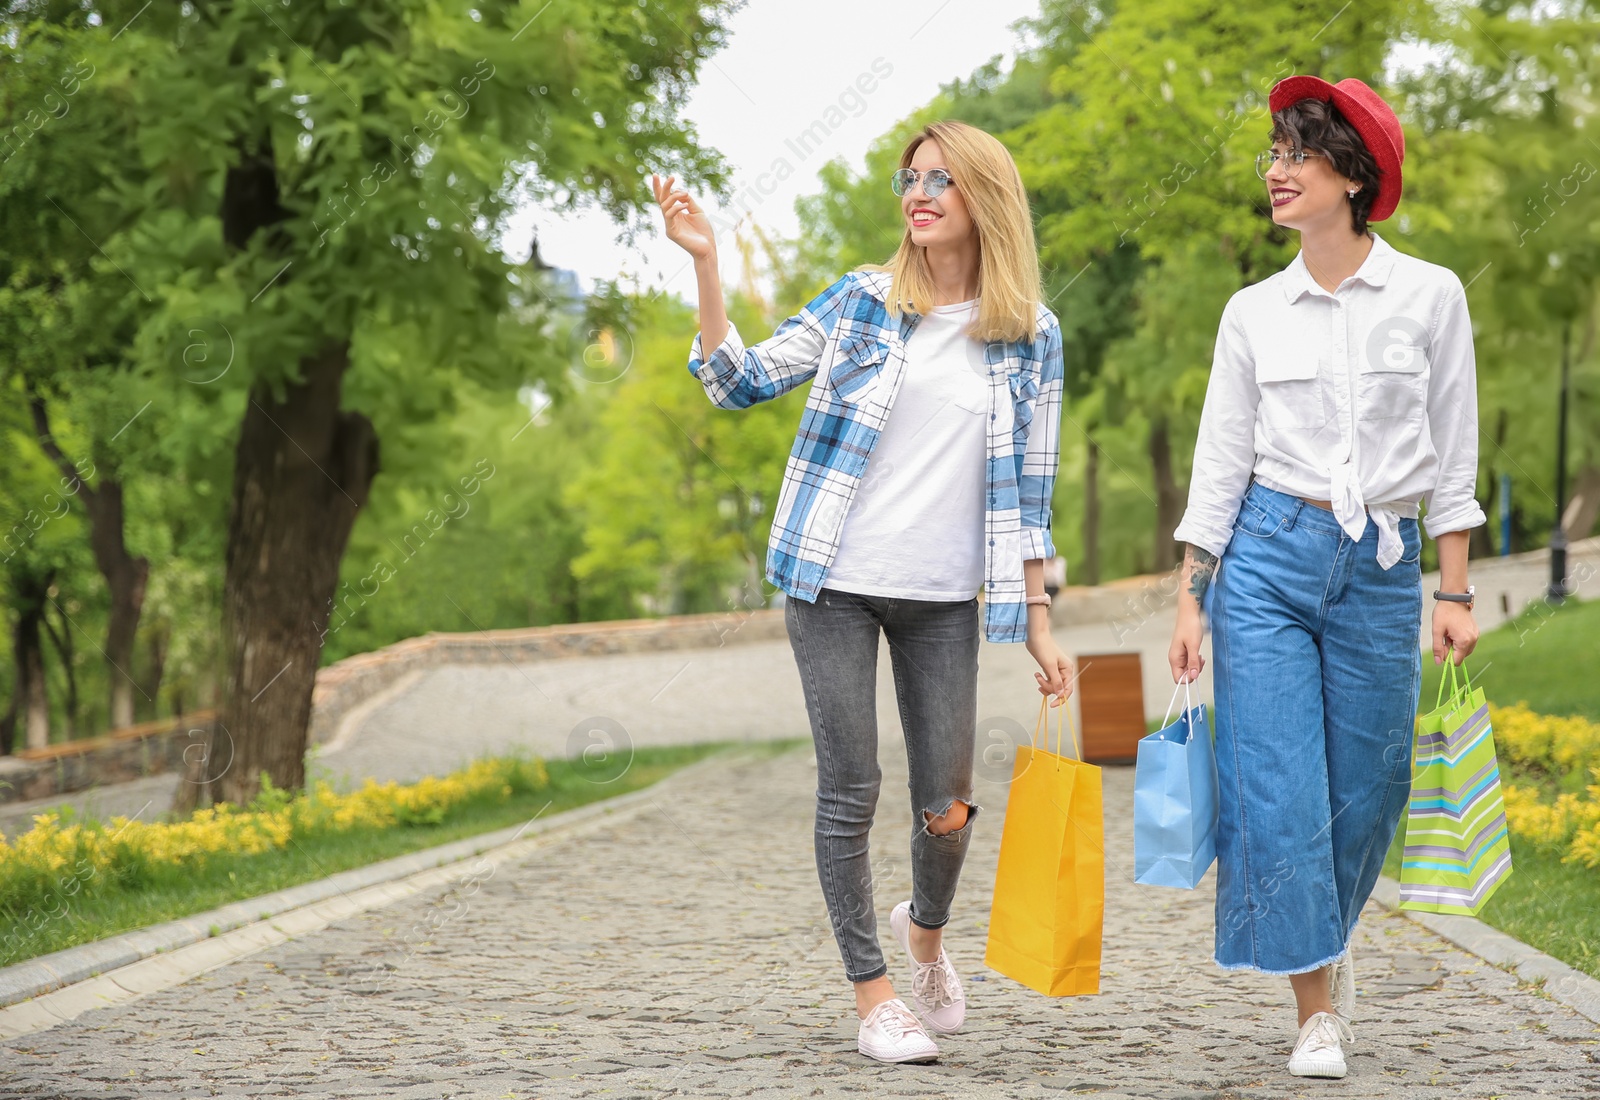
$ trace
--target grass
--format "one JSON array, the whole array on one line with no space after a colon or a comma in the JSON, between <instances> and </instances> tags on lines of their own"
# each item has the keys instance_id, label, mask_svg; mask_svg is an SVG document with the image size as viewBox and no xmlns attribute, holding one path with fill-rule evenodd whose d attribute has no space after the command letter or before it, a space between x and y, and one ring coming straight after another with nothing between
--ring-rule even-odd
<instances>
[{"instance_id":1,"label":"grass","mask_svg":"<svg viewBox=\"0 0 1600 1100\"><path fill-rule=\"evenodd\" d=\"M1488 699L1502 706L1524 700L1533 710L1550 715L1580 715L1600 722L1600 601L1581 602L1573 600L1556 609L1539 599L1514 621L1484 635L1464 666L1485 689ZM1444 667L1434 665L1430 655L1424 654L1422 710L1432 709Z\"/></svg>"},{"instance_id":2,"label":"grass","mask_svg":"<svg viewBox=\"0 0 1600 1100\"><path fill-rule=\"evenodd\" d=\"M544 788L504 800L464 805L438 825L412 825L382 829L367 828L291 840L284 849L228 859L214 859L204 871L177 883L59 899L61 912L27 937L0 936L0 966L182 917L323 878L331 874L525 822L536 815L541 818L652 785L678 769L715 754L738 747L762 756L786 752L802 743L800 739L759 742L724 742L636 749L628 769L618 778L614 761L591 768L580 759L546 761L551 782Z\"/></svg>"},{"instance_id":3,"label":"grass","mask_svg":"<svg viewBox=\"0 0 1600 1100\"><path fill-rule=\"evenodd\" d=\"M1586 973L1600 979L1600 873L1577 864L1563 864L1558 857L1511 838L1513 872L1479 913L1477 919ZM1403 820L1385 864L1384 874L1398 879L1405 830Z\"/></svg>"},{"instance_id":4,"label":"grass","mask_svg":"<svg viewBox=\"0 0 1600 1100\"><path fill-rule=\"evenodd\" d=\"M1467 666L1480 681L1489 700L1499 705L1524 701L1538 713L1581 716L1600 722L1600 602L1570 602L1556 610L1539 601L1517 619L1483 636ZM1594 977L1600 978L1600 872L1575 863L1562 863L1559 857L1512 837L1513 873L1477 916L1486 923ZM1554 797L1551 777L1521 771L1501 757L1502 781L1537 787ZM1421 710L1432 710L1443 669L1425 658ZM1403 820L1385 864L1385 874L1398 879L1404 832Z\"/></svg>"}]
</instances>

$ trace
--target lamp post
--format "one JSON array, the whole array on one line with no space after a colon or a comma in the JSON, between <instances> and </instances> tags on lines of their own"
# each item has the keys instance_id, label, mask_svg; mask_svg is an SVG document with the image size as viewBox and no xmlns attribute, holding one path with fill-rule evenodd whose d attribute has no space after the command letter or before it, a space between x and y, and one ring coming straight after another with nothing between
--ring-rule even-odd
<instances>
[{"instance_id":1,"label":"lamp post","mask_svg":"<svg viewBox=\"0 0 1600 1100\"><path fill-rule=\"evenodd\" d=\"M1565 504L1565 497L1570 336L1571 323L1569 318L1563 329L1563 334L1559 397L1556 482L1556 508L1555 523L1550 540L1551 579L1547 595L1549 603L1561 605L1569 591L1566 582L1567 550L1568 544L1562 521Z\"/></svg>"}]
</instances>

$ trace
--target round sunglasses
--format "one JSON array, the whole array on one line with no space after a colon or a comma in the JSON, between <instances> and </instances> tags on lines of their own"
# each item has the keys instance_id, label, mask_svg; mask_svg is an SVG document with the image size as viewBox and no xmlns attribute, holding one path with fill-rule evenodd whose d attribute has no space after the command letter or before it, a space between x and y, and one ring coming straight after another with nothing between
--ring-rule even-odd
<instances>
[{"instance_id":1,"label":"round sunglasses","mask_svg":"<svg viewBox=\"0 0 1600 1100\"><path fill-rule=\"evenodd\" d=\"M938 168L931 169L924 172L918 172L908 168L902 168L891 176L891 187L896 197L903 197L912 190L920 179L925 194L930 198L936 198L949 186L955 183L946 170Z\"/></svg>"}]
</instances>

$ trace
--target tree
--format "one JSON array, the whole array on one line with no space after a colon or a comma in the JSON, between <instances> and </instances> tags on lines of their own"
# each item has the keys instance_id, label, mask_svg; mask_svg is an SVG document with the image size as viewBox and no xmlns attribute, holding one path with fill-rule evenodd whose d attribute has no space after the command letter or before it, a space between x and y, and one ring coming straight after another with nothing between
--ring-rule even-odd
<instances>
[{"instance_id":1,"label":"tree","mask_svg":"<svg viewBox=\"0 0 1600 1100\"><path fill-rule=\"evenodd\" d=\"M74 690L77 676L67 651L71 644L63 636L71 627L60 604L68 579L82 576L85 568L81 522L68 505L77 479L59 476L28 442L25 402L18 401L20 386L13 380L0 403L0 578L9 614L8 645L12 667L10 701L4 714L0 714L0 753L11 753L17 746L16 730L20 721L23 747L40 748L50 744L53 721L44 639L53 633L63 679ZM70 699L61 714L67 724L76 714L76 699ZM54 609L58 622L52 626L47 615Z\"/></svg>"},{"instance_id":2,"label":"tree","mask_svg":"<svg viewBox=\"0 0 1600 1100\"><path fill-rule=\"evenodd\" d=\"M583 552L573 560L573 574L588 586L642 597L630 612L723 611L760 602L767 540L787 454L793 441L804 390L734 413L714 407L686 368L690 346L698 327L694 314L677 302L652 297L635 303L626 337L633 350L631 365L599 412L599 436L607 441L596 462L574 478L565 497L583 519ZM731 314L748 344L767 338L778 321L736 294L730 302Z\"/></svg>"},{"instance_id":3,"label":"tree","mask_svg":"<svg viewBox=\"0 0 1600 1100\"><path fill-rule=\"evenodd\" d=\"M1520 486L1513 539L1543 538L1557 521L1554 479L1558 375L1566 341L1573 377L1572 423L1579 491L1563 521L1569 538L1583 538L1593 527L1600 494L1600 369L1596 334L1600 321L1600 150L1591 134L1595 108L1588 90L1600 74L1600 6L1586 0L1566 0L1525 11L1497 3L1481 3L1475 11L1439 7L1429 33L1439 43L1430 61L1399 82L1407 121L1407 194L1397 221L1418 254L1456 269L1467 286L1479 367L1481 495L1492 514L1505 472ZM1486 527L1473 552L1488 551Z\"/></svg>"},{"instance_id":4,"label":"tree","mask_svg":"<svg viewBox=\"0 0 1600 1100\"><path fill-rule=\"evenodd\" d=\"M92 376L128 368L133 326L128 312L112 307L85 278L99 256L97 243L129 220L125 208L105 197L119 178L137 170L138 156L107 114L81 109L97 71L89 56L74 39L63 5L39 5L40 22L18 24L0 47L0 85L7 94L7 128L0 140L0 220L8 246L0 265L0 331L12 353L0 367L0 378L18 377L39 448L75 487L70 495L87 515L93 556L109 594L109 614L102 653L107 665L110 725L115 729L133 724L135 686L128 674L149 571L148 559L129 549L125 537L122 458L125 446L109 446L111 431L84 417L82 454L66 455L52 430L50 405L68 405L73 375ZM96 471L92 479L79 474L85 463Z\"/></svg>"},{"instance_id":5,"label":"tree","mask_svg":"<svg viewBox=\"0 0 1600 1100\"><path fill-rule=\"evenodd\" d=\"M1100 338L1090 359L1103 364L1107 401L1142 422L1152 485L1154 568L1172 565L1181 549L1170 541L1185 499L1177 457L1191 445L1220 309L1232 291L1272 273L1288 260L1287 237L1273 225L1251 163L1268 130L1267 95L1275 81L1295 71L1377 78L1390 42L1415 23L1414 5L1401 1L1344 10L1312 36L1310 6L1293 1L1228 8L1193 0L1110 7L1067 0L1048 5L1037 26L1047 38L1055 28L1071 43L1093 34L1094 48L1073 48L1048 84L1055 101L1013 135L1025 158L1028 185L1044 198L1040 224L1041 256L1049 266L1086 277L1130 249L1140 260L1122 271L1134 281L1113 281L1124 304L1115 309L1084 303Z\"/></svg>"},{"instance_id":6,"label":"tree","mask_svg":"<svg viewBox=\"0 0 1600 1100\"><path fill-rule=\"evenodd\" d=\"M142 369L178 388L188 381L175 367L198 320L226 335L235 352L228 372L191 399L239 409L226 552L222 634L227 670L222 724L235 752L220 795L236 803L254 796L265 773L280 787L300 786L312 684L348 537L379 468L380 436L404 450L406 425L449 412L460 379L505 391L552 372L558 360L545 327L508 314L518 288L495 238L520 198L570 209L589 202L626 221L647 195L639 179L652 169L721 182L716 157L699 150L675 112L701 61L721 40L724 3L482 2L469 9L386 1L366 4L140 6L130 0L85 10L65 5L29 6L13 17L21 52L49 39L94 65L71 109L110 120L140 157L140 169L111 188L122 215L97 247L106 261L80 278L118 287L123 304L147 298L150 308L134 310ZM38 210L34 233L60 233L73 208Z\"/></svg>"}]
</instances>

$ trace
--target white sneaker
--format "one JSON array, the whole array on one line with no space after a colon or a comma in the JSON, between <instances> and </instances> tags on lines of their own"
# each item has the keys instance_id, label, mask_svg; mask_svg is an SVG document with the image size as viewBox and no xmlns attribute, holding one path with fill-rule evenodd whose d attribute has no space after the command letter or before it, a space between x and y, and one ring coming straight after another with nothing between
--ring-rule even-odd
<instances>
[{"instance_id":1,"label":"white sneaker","mask_svg":"<svg viewBox=\"0 0 1600 1100\"><path fill-rule=\"evenodd\" d=\"M1348 946L1345 954L1333 964L1330 974L1331 995L1334 1012L1348 1024L1352 1022L1355 997L1355 981L1353 969L1353 952Z\"/></svg>"},{"instance_id":2,"label":"white sneaker","mask_svg":"<svg viewBox=\"0 0 1600 1100\"><path fill-rule=\"evenodd\" d=\"M958 976L942 946L937 961L922 964L911 953L909 944L910 914L910 901L904 901L895 906L890 915L891 928L910 961L913 1002L929 1030L943 1034L952 1034L959 1030L964 1020L965 1010L964 992Z\"/></svg>"},{"instance_id":3,"label":"white sneaker","mask_svg":"<svg viewBox=\"0 0 1600 1100\"><path fill-rule=\"evenodd\" d=\"M1326 1012L1317 1012L1300 1029L1295 1048L1288 1063L1288 1070L1293 1076L1343 1078L1348 1070L1340 1040L1349 1041L1352 1037L1348 1026L1339 1016Z\"/></svg>"},{"instance_id":4,"label":"white sneaker","mask_svg":"<svg viewBox=\"0 0 1600 1100\"><path fill-rule=\"evenodd\" d=\"M936 1059L939 1052L936 1044L904 1002L897 997L878 1004L860 1023L858 1034L858 1049L860 1053L883 1062L894 1063L924 1062Z\"/></svg>"}]
</instances>

